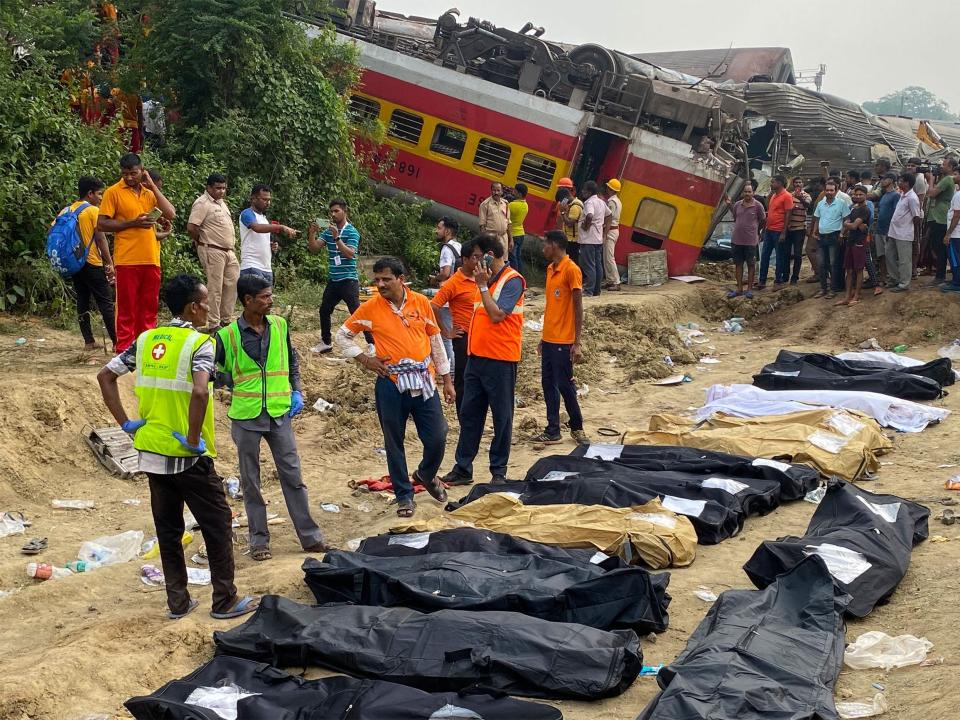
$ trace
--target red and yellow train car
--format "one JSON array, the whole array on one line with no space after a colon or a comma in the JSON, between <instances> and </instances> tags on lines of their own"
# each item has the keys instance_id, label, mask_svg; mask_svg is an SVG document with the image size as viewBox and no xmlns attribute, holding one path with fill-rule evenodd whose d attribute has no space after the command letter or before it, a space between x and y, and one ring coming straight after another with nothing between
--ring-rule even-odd
<instances>
[{"instance_id":1,"label":"red and yellow train car","mask_svg":"<svg viewBox=\"0 0 960 720\"><path fill-rule=\"evenodd\" d=\"M362 73L360 83L351 97L351 109L358 122L380 121L385 129L385 142L396 154L384 180L384 191L410 193L431 203L432 214L453 216L468 227L476 225L477 210L494 180L511 187L520 181L529 187L527 233L541 234L552 227L551 211L560 177L571 176L578 187L588 180L621 179L623 208L616 258L624 266L630 253L659 249L666 250L669 274L689 274L712 227L714 213L722 199L731 166L712 155L709 162L695 152L689 139L677 139L639 124L612 122L600 113L527 92L352 36L358 48Z\"/></svg>"}]
</instances>

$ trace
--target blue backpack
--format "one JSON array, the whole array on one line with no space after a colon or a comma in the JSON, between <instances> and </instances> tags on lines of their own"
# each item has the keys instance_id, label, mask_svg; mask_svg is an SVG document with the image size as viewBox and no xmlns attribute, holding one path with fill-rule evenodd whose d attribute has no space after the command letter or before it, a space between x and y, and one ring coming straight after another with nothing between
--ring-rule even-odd
<instances>
[{"instance_id":1,"label":"blue backpack","mask_svg":"<svg viewBox=\"0 0 960 720\"><path fill-rule=\"evenodd\" d=\"M84 201L72 212L68 208L57 217L47 236L46 252L53 268L57 272L63 277L71 277L81 270L86 262L93 239L88 244L84 244L81 235L78 222L80 214L91 205Z\"/></svg>"}]
</instances>

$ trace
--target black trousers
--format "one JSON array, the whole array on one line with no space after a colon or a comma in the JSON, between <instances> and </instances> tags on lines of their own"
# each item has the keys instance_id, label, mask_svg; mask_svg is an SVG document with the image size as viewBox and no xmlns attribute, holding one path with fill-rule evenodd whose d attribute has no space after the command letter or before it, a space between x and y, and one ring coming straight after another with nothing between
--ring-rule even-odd
<instances>
[{"instance_id":1,"label":"black trousers","mask_svg":"<svg viewBox=\"0 0 960 720\"><path fill-rule=\"evenodd\" d=\"M467 360L464 379L464 395L460 415L460 435L456 451L456 470L461 476L473 477L473 462L478 454L486 420L488 408L492 412L494 435L489 452L489 463L491 475L506 475L511 446L515 391L518 363L491 359L471 355Z\"/></svg>"},{"instance_id":2,"label":"black trousers","mask_svg":"<svg viewBox=\"0 0 960 720\"><path fill-rule=\"evenodd\" d=\"M459 419L464 389L464 376L466 368L468 356L468 337L465 333L463 336L452 340L455 362L453 383L456 394L455 407Z\"/></svg>"},{"instance_id":3,"label":"black trousers","mask_svg":"<svg viewBox=\"0 0 960 720\"><path fill-rule=\"evenodd\" d=\"M930 255L934 258L935 279L938 281L945 281L946 277L946 272L948 248L943 242L947 229L947 225L943 224L928 222L928 242L930 250Z\"/></svg>"},{"instance_id":4,"label":"black trousers","mask_svg":"<svg viewBox=\"0 0 960 720\"><path fill-rule=\"evenodd\" d=\"M574 263L578 265L581 263L579 261L580 257L580 246L578 242L568 242L567 250L567 254Z\"/></svg>"},{"instance_id":5,"label":"black trousers","mask_svg":"<svg viewBox=\"0 0 960 720\"><path fill-rule=\"evenodd\" d=\"M324 289L319 310L321 333L321 340L327 344L331 344L332 340L331 325L331 318L334 308L342 301L347 305L348 311L352 314L360 306L359 293L359 282L355 280L328 281ZM365 334L367 341L371 342L370 336Z\"/></svg>"},{"instance_id":6,"label":"black trousers","mask_svg":"<svg viewBox=\"0 0 960 720\"><path fill-rule=\"evenodd\" d=\"M228 612L238 600L234 579L235 570L232 537L232 517L221 482L215 471L213 460L205 456L184 472L169 475L148 473L152 509L165 581L168 607L171 612L179 614L187 610L190 600L187 584L187 571L181 539L184 532L183 507L187 506L198 522L207 550L213 590L212 607L213 612Z\"/></svg>"},{"instance_id":7,"label":"black trousers","mask_svg":"<svg viewBox=\"0 0 960 720\"><path fill-rule=\"evenodd\" d=\"M103 320L104 325L112 342L116 345L116 338L113 290L108 281L103 266L95 266L87 263L72 278L77 301L78 322L82 336L86 344L92 344L95 340L92 330L90 317L94 300Z\"/></svg>"},{"instance_id":8,"label":"black trousers","mask_svg":"<svg viewBox=\"0 0 960 720\"><path fill-rule=\"evenodd\" d=\"M576 392L576 388L573 382L573 365L570 353L571 345L542 342L541 349L542 387L547 413L547 421L546 434L551 437L561 436L560 413L560 404L561 396L570 418L570 427L572 431L583 430L583 419Z\"/></svg>"},{"instance_id":9,"label":"black trousers","mask_svg":"<svg viewBox=\"0 0 960 720\"><path fill-rule=\"evenodd\" d=\"M804 255L803 251L806 234L806 229L800 229L796 230L788 230L788 243L791 249L793 268L790 277L790 281L794 283L798 282L799 277Z\"/></svg>"}]
</instances>

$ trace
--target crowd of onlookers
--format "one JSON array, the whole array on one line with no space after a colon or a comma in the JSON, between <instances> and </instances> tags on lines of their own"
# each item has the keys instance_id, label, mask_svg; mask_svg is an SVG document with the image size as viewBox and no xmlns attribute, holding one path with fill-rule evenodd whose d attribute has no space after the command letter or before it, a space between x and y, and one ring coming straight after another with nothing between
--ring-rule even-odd
<instances>
[{"instance_id":1,"label":"crowd of onlookers","mask_svg":"<svg viewBox=\"0 0 960 720\"><path fill-rule=\"evenodd\" d=\"M805 255L813 272L805 281L821 285L814 297L832 299L842 292L835 305L853 305L860 302L862 290L906 292L918 277L932 276L929 286L948 292L960 292L960 193L955 192L960 179L960 165L955 157L948 156L926 166L919 158L909 158L898 173L888 158L878 159L871 170L842 172L823 161L820 176L810 179L773 176L767 196L761 199L757 194L758 183L753 178L746 183L739 201L724 198L733 216L732 254L736 270L736 286L727 296L752 298L754 291L766 289L771 261L774 265L773 289L798 283ZM948 264L952 275L948 283L946 273Z\"/></svg>"}]
</instances>

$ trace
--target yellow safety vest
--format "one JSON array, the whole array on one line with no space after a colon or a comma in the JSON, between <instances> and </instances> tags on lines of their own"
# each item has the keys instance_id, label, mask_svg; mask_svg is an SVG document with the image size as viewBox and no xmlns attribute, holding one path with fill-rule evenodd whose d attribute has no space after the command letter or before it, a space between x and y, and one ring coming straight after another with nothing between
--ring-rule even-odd
<instances>
[{"instance_id":1,"label":"yellow safety vest","mask_svg":"<svg viewBox=\"0 0 960 720\"><path fill-rule=\"evenodd\" d=\"M289 359L286 320L276 315L265 318L270 334L270 341L265 366L260 366L243 350L239 326L236 321L218 332L224 351L225 360L222 369L231 374L233 383L232 398L228 416L236 421L257 418L265 406L271 418L280 417L289 412L291 405L291 387L289 377Z\"/></svg>"},{"instance_id":2,"label":"yellow safety vest","mask_svg":"<svg viewBox=\"0 0 960 720\"><path fill-rule=\"evenodd\" d=\"M136 369L135 392L139 401L139 415L147 423L136 431L133 446L139 450L171 457L188 457L192 455L171 433L178 432L187 437L189 426L189 407L193 390L192 358L204 343L211 342L211 338L188 327L165 326L146 331L139 336L136 342ZM206 444L206 455L216 458L213 404L213 385L212 377L209 386L210 395L200 435Z\"/></svg>"}]
</instances>

